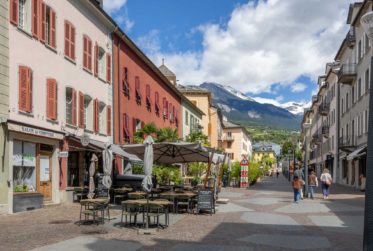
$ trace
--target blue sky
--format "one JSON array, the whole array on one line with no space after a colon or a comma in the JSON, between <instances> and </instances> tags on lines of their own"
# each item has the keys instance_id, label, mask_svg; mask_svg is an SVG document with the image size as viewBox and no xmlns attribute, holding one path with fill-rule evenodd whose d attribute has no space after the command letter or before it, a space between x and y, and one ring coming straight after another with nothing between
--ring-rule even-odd
<instances>
[{"instance_id":1,"label":"blue sky","mask_svg":"<svg viewBox=\"0 0 373 251\"><path fill-rule=\"evenodd\" d=\"M205 81L229 85L252 97L256 97L259 102L279 105L290 102L308 103L317 88L316 81L318 76L324 74L325 64L332 61L349 26L345 25L349 3L353 0L316 0L310 1L288 0L257 0L253 1L243 0L104 0L106 9L129 35L156 65L160 65L164 57L168 67L175 72L180 84L199 84Z\"/></svg>"}]
</instances>

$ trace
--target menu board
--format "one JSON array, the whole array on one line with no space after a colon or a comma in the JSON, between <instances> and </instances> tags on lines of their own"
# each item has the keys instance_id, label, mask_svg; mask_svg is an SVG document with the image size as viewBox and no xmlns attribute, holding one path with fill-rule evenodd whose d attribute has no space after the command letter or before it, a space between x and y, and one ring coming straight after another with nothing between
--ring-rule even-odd
<instances>
[{"instance_id":1,"label":"menu board","mask_svg":"<svg viewBox=\"0 0 373 251\"><path fill-rule=\"evenodd\" d=\"M97 175L97 197L108 197L109 195L109 189L104 186L103 181L103 179L104 175L100 173L100 174Z\"/></svg>"},{"instance_id":2,"label":"menu board","mask_svg":"<svg viewBox=\"0 0 373 251\"><path fill-rule=\"evenodd\" d=\"M200 190L198 193L198 202L197 206L198 214L200 210L208 210L212 212L214 209L214 198L213 191L211 190Z\"/></svg>"}]
</instances>

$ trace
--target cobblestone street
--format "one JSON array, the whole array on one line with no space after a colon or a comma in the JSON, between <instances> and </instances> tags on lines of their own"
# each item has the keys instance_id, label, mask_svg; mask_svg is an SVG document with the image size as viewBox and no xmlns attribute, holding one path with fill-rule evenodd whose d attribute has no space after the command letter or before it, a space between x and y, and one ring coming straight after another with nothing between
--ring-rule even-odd
<instances>
[{"instance_id":1,"label":"cobblestone street","mask_svg":"<svg viewBox=\"0 0 373 251\"><path fill-rule=\"evenodd\" d=\"M319 193L314 201L306 199L297 204L292 203L292 192L288 181L280 175L279 179L268 177L247 190L235 188L224 189L219 197L230 199L228 204L219 205L215 216L186 214L171 218L171 224L168 228L159 230L154 235L139 235L136 229L118 227L119 209L112 208L111 217L116 219L99 226L86 225L80 226L73 224L78 220L80 208L78 204L53 207L45 209L0 217L0 232L1 250L132 250L253 250L257 251L262 250L361 250L362 244L364 201L364 196L360 193L344 187L333 185L330 199L326 201L322 200Z\"/></svg>"}]
</instances>

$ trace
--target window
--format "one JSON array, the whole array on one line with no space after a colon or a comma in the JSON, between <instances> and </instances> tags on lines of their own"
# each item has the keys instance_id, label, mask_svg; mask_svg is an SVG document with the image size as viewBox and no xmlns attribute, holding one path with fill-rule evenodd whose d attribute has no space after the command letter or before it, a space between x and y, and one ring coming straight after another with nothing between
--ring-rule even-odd
<instances>
[{"instance_id":1,"label":"window","mask_svg":"<svg viewBox=\"0 0 373 251\"><path fill-rule=\"evenodd\" d=\"M84 35L83 38L83 68L91 72L92 70L92 42L90 38L88 36Z\"/></svg>"},{"instance_id":2,"label":"window","mask_svg":"<svg viewBox=\"0 0 373 251\"><path fill-rule=\"evenodd\" d=\"M368 68L365 72L365 91L367 92L369 88L370 83L369 78L369 70Z\"/></svg>"},{"instance_id":3,"label":"window","mask_svg":"<svg viewBox=\"0 0 373 251\"><path fill-rule=\"evenodd\" d=\"M32 92L33 88L32 81L32 70L28 67L24 66L20 66L19 69L19 110L23 112L31 113L32 111Z\"/></svg>"},{"instance_id":4,"label":"window","mask_svg":"<svg viewBox=\"0 0 373 251\"><path fill-rule=\"evenodd\" d=\"M51 8L43 3L42 4L42 15L41 40L43 41L50 46L54 48L56 48L56 12Z\"/></svg>"},{"instance_id":5,"label":"window","mask_svg":"<svg viewBox=\"0 0 373 251\"><path fill-rule=\"evenodd\" d=\"M65 44L64 52L66 57L70 58L70 59L75 61L75 28L70 22L65 20L65 36L64 40Z\"/></svg>"},{"instance_id":6,"label":"window","mask_svg":"<svg viewBox=\"0 0 373 251\"><path fill-rule=\"evenodd\" d=\"M100 130L99 125L100 127L99 120L99 102L97 98L93 100L93 129L94 133L99 133Z\"/></svg>"},{"instance_id":7,"label":"window","mask_svg":"<svg viewBox=\"0 0 373 251\"><path fill-rule=\"evenodd\" d=\"M227 148L230 149L231 149L232 145L232 142L227 142Z\"/></svg>"},{"instance_id":8,"label":"window","mask_svg":"<svg viewBox=\"0 0 373 251\"><path fill-rule=\"evenodd\" d=\"M109 83L111 83L111 54L107 53L106 54L106 81Z\"/></svg>"},{"instance_id":9,"label":"window","mask_svg":"<svg viewBox=\"0 0 373 251\"><path fill-rule=\"evenodd\" d=\"M36 192L36 144L22 141L14 140L13 145L13 174L14 192Z\"/></svg>"},{"instance_id":10,"label":"window","mask_svg":"<svg viewBox=\"0 0 373 251\"><path fill-rule=\"evenodd\" d=\"M352 106L355 102L355 86L352 86L352 91L350 92L352 92L351 96Z\"/></svg>"},{"instance_id":11,"label":"window","mask_svg":"<svg viewBox=\"0 0 373 251\"><path fill-rule=\"evenodd\" d=\"M46 115L48 119L55 120L57 119L57 83L55 79L47 79L47 87L46 96L47 100L46 105L47 103L46 111Z\"/></svg>"},{"instance_id":12,"label":"window","mask_svg":"<svg viewBox=\"0 0 373 251\"><path fill-rule=\"evenodd\" d=\"M157 92L155 92L155 111L158 116L159 116L160 107L159 102L159 93Z\"/></svg>"},{"instance_id":13,"label":"window","mask_svg":"<svg viewBox=\"0 0 373 251\"><path fill-rule=\"evenodd\" d=\"M151 93L150 86L148 83L146 86L146 101L147 109L150 110L151 110Z\"/></svg>"},{"instance_id":14,"label":"window","mask_svg":"<svg viewBox=\"0 0 373 251\"><path fill-rule=\"evenodd\" d=\"M188 111L185 111L185 125L188 125L189 124L188 119L189 116Z\"/></svg>"},{"instance_id":15,"label":"window","mask_svg":"<svg viewBox=\"0 0 373 251\"><path fill-rule=\"evenodd\" d=\"M99 102L99 133L101 134L105 134L106 132L106 106L103 102Z\"/></svg>"},{"instance_id":16,"label":"window","mask_svg":"<svg viewBox=\"0 0 373 251\"><path fill-rule=\"evenodd\" d=\"M33 15L31 15L31 0L19 0L18 22L18 27L29 33L31 33L31 24L32 20L31 19ZM37 8L35 4L33 8Z\"/></svg>"},{"instance_id":17,"label":"window","mask_svg":"<svg viewBox=\"0 0 373 251\"><path fill-rule=\"evenodd\" d=\"M345 97L346 107L345 111L347 112L349 107L349 100L348 93L346 93L346 99Z\"/></svg>"},{"instance_id":18,"label":"window","mask_svg":"<svg viewBox=\"0 0 373 251\"><path fill-rule=\"evenodd\" d=\"M370 42L368 36L365 34L364 38L365 42L365 53L368 53L370 46Z\"/></svg>"},{"instance_id":19,"label":"window","mask_svg":"<svg viewBox=\"0 0 373 251\"><path fill-rule=\"evenodd\" d=\"M84 121L85 129L92 131L93 131L93 119L92 114L93 116L93 110L92 99L90 96L86 95L84 97Z\"/></svg>"},{"instance_id":20,"label":"window","mask_svg":"<svg viewBox=\"0 0 373 251\"><path fill-rule=\"evenodd\" d=\"M141 105L141 100L142 98L140 86L140 79L137 75L135 78L135 92L136 100L137 104Z\"/></svg>"},{"instance_id":21,"label":"window","mask_svg":"<svg viewBox=\"0 0 373 251\"><path fill-rule=\"evenodd\" d=\"M106 120L107 125L106 123L107 135L110 136L111 136L111 125L112 127L111 122L111 107L109 104L107 107L106 114L107 117Z\"/></svg>"},{"instance_id":22,"label":"window","mask_svg":"<svg viewBox=\"0 0 373 251\"><path fill-rule=\"evenodd\" d=\"M344 107L345 109L344 104L344 100L342 97L341 104L341 109L343 115L344 113Z\"/></svg>"},{"instance_id":23,"label":"window","mask_svg":"<svg viewBox=\"0 0 373 251\"><path fill-rule=\"evenodd\" d=\"M369 123L368 116L368 110L365 110L365 133L368 133L368 121Z\"/></svg>"},{"instance_id":24,"label":"window","mask_svg":"<svg viewBox=\"0 0 373 251\"><path fill-rule=\"evenodd\" d=\"M72 88L68 88L70 87L66 88L66 96L65 94L66 100L65 98L66 106L66 123L72 125L76 125L76 91Z\"/></svg>"},{"instance_id":25,"label":"window","mask_svg":"<svg viewBox=\"0 0 373 251\"><path fill-rule=\"evenodd\" d=\"M168 110L169 114L169 119L172 124L173 121L173 112L172 114L173 108L172 104L170 101Z\"/></svg>"},{"instance_id":26,"label":"window","mask_svg":"<svg viewBox=\"0 0 373 251\"><path fill-rule=\"evenodd\" d=\"M99 47L98 50L98 77L103 80L105 79L106 70L106 66L105 61L106 61L105 56L105 52L103 48Z\"/></svg>"},{"instance_id":27,"label":"window","mask_svg":"<svg viewBox=\"0 0 373 251\"><path fill-rule=\"evenodd\" d=\"M362 44L361 39L358 43L358 62L360 62L360 60L362 57Z\"/></svg>"},{"instance_id":28,"label":"window","mask_svg":"<svg viewBox=\"0 0 373 251\"><path fill-rule=\"evenodd\" d=\"M362 85L361 80L361 78L359 78L358 83L357 97L360 98L362 93L362 88L361 83Z\"/></svg>"},{"instance_id":29,"label":"window","mask_svg":"<svg viewBox=\"0 0 373 251\"><path fill-rule=\"evenodd\" d=\"M227 132L227 135L230 139L232 136L232 132Z\"/></svg>"},{"instance_id":30,"label":"window","mask_svg":"<svg viewBox=\"0 0 373 251\"><path fill-rule=\"evenodd\" d=\"M227 153L227 155L232 161L234 158L234 153Z\"/></svg>"},{"instance_id":31,"label":"window","mask_svg":"<svg viewBox=\"0 0 373 251\"><path fill-rule=\"evenodd\" d=\"M123 140L125 143L129 143L130 141L130 136L131 138L129 127L129 117L125 112L123 115Z\"/></svg>"},{"instance_id":32,"label":"window","mask_svg":"<svg viewBox=\"0 0 373 251\"><path fill-rule=\"evenodd\" d=\"M122 83L123 87L122 88L123 90L123 94L129 98L130 89L128 81L128 68L126 67L124 67L122 75Z\"/></svg>"},{"instance_id":33,"label":"window","mask_svg":"<svg viewBox=\"0 0 373 251\"><path fill-rule=\"evenodd\" d=\"M168 115L167 117L168 113L168 102L166 98L163 98L163 115L164 119L167 119Z\"/></svg>"},{"instance_id":34,"label":"window","mask_svg":"<svg viewBox=\"0 0 373 251\"><path fill-rule=\"evenodd\" d=\"M191 113L190 118L190 130L191 132L195 130L195 121L193 116Z\"/></svg>"}]
</instances>

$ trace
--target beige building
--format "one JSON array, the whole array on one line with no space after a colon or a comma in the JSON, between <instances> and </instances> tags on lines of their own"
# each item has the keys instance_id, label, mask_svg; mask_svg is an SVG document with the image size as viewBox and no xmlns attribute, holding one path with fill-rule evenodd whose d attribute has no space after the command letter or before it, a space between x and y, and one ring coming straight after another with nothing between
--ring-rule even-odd
<instances>
[{"instance_id":1,"label":"beige building","mask_svg":"<svg viewBox=\"0 0 373 251\"><path fill-rule=\"evenodd\" d=\"M245 155L245 157L250 160L252 157L252 142L248 132L245 127L228 121L226 117L223 117L222 121L223 127L223 131L222 136L220 139L221 143L221 147L225 149L225 151L232 161L241 161Z\"/></svg>"},{"instance_id":2,"label":"beige building","mask_svg":"<svg viewBox=\"0 0 373 251\"><path fill-rule=\"evenodd\" d=\"M9 177L9 169L6 167L9 165L8 160L8 141L7 137L8 133L6 124L9 114L8 109L9 111L9 20L8 1L4 0L0 0L0 9L3 11L0 11L0 48L0 191L8 191L7 177ZM0 193L0 214L7 213L8 195L7 193Z\"/></svg>"}]
</instances>

